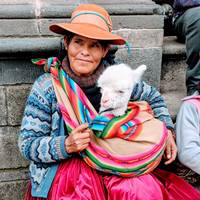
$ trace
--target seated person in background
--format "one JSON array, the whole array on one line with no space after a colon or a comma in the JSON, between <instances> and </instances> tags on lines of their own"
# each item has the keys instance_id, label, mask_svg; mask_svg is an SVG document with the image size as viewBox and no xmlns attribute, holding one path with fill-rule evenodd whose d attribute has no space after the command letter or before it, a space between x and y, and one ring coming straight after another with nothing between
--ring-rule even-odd
<instances>
[{"instance_id":1,"label":"seated person in background","mask_svg":"<svg viewBox=\"0 0 200 200\"><path fill-rule=\"evenodd\" d=\"M200 0L174 0L174 28L178 38L180 41L185 42L186 46L187 65L186 76L186 80L187 94L190 95L194 93L195 89L198 84L200 80Z\"/></svg>"},{"instance_id":2,"label":"seated person in background","mask_svg":"<svg viewBox=\"0 0 200 200\"><path fill-rule=\"evenodd\" d=\"M194 89L200 80L200 38L200 0L173 0L175 1L169 0L154 0L156 3L161 4L163 9L163 13L166 17L165 22L165 34L170 35L174 31L179 41L186 44L186 54L187 58L186 62L188 66L186 72L186 80L187 94L190 95L194 93L196 89ZM171 26L175 29L173 31ZM171 19L173 15L173 20ZM172 30L168 30L168 28L171 29Z\"/></svg>"},{"instance_id":3,"label":"seated person in background","mask_svg":"<svg viewBox=\"0 0 200 200\"><path fill-rule=\"evenodd\" d=\"M181 163L192 170L192 171L187 170L188 174L188 177L185 177L191 184L192 182L195 187L196 185L200 186L200 94L199 96L200 83L198 87L197 86L198 91L197 91L191 96L184 98L180 109L177 117L176 126L176 138L178 150L178 157ZM189 176L189 172L190 174L190 179ZM184 171L181 172L184 173Z\"/></svg>"}]
</instances>

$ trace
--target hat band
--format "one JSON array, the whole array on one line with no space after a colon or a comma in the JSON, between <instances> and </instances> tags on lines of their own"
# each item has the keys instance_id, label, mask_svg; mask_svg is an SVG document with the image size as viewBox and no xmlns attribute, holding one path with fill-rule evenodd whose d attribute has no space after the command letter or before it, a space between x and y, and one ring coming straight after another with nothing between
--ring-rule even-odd
<instances>
[{"instance_id":1,"label":"hat band","mask_svg":"<svg viewBox=\"0 0 200 200\"><path fill-rule=\"evenodd\" d=\"M99 27L100 28L110 32L112 31L112 27L103 16L96 12L87 12L83 11L85 12L80 12L72 17L70 21L72 23L86 23L86 22L94 25ZM93 15L93 17L89 16L89 15ZM94 16L95 16L97 17L94 18ZM84 17L82 16L85 15Z\"/></svg>"}]
</instances>

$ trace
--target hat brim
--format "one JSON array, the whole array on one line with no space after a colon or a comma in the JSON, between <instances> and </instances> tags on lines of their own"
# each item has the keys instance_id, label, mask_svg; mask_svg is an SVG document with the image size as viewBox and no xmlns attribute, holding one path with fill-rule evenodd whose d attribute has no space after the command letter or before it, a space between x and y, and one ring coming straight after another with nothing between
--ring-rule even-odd
<instances>
[{"instance_id":1,"label":"hat brim","mask_svg":"<svg viewBox=\"0 0 200 200\"><path fill-rule=\"evenodd\" d=\"M53 32L55 33L64 35L68 33L66 32L70 32L89 38L99 40L103 40L107 41L111 44L121 45L125 44L126 41L122 37L112 33L104 30L94 25L89 24L71 23L58 23L60 24L56 24L50 25L49 29Z\"/></svg>"}]
</instances>

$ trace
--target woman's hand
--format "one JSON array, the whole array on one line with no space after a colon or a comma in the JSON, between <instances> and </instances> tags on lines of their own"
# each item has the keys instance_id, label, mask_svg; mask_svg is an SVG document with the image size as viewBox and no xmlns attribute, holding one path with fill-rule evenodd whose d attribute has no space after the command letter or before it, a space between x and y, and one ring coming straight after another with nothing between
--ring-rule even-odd
<instances>
[{"instance_id":1,"label":"woman's hand","mask_svg":"<svg viewBox=\"0 0 200 200\"><path fill-rule=\"evenodd\" d=\"M65 140L65 148L67 152L67 153L80 152L83 150L88 146L92 136L93 132L88 128L88 124L81 124L81 125L74 129Z\"/></svg>"},{"instance_id":2,"label":"woman's hand","mask_svg":"<svg viewBox=\"0 0 200 200\"><path fill-rule=\"evenodd\" d=\"M176 159L177 153L177 146L176 146L174 138L172 133L171 130L168 130L168 137L166 146L164 156L165 160L166 158L165 164L167 165L171 163Z\"/></svg>"}]
</instances>

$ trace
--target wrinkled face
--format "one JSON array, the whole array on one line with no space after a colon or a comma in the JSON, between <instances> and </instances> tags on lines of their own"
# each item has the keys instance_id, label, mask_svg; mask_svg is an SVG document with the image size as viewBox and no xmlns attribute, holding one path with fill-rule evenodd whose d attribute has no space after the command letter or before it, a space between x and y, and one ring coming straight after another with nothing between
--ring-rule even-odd
<instances>
[{"instance_id":1,"label":"wrinkled face","mask_svg":"<svg viewBox=\"0 0 200 200\"><path fill-rule=\"evenodd\" d=\"M121 81L121 84L108 83L105 85L99 85L101 88L102 97L101 100L101 109L105 110L109 108L115 109L119 108L126 107L130 99L131 94L132 90L132 84L128 83L129 84L123 84Z\"/></svg>"},{"instance_id":2,"label":"wrinkled face","mask_svg":"<svg viewBox=\"0 0 200 200\"><path fill-rule=\"evenodd\" d=\"M88 76L92 74L96 69L99 65L102 59L106 54L108 50L108 48L103 47L98 40L92 39L77 35L74 35L68 45L66 39L65 40L65 48L67 49L70 66L74 73L79 76Z\"/></svg>"}]
</instances>

